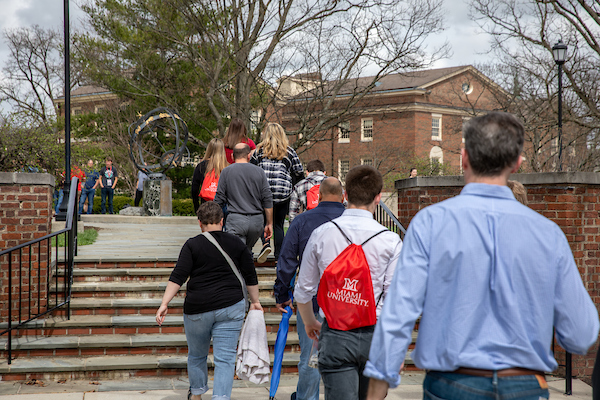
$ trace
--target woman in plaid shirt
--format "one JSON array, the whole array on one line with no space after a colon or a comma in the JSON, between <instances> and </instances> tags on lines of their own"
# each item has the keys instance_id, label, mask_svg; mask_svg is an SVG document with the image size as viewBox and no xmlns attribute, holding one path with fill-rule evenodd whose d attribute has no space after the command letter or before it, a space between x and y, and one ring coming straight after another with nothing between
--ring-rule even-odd
<instances>
[{"instance_id":1,"label":"woman in plaid shirt","mask_svg":"<svg viewBox=\"0 0 600 400\"><path fill-rule=\"evenodd\" d=\"M273 195L273 223L275 246L275 258L278 258L284 235L283 225L288 212L290 199L294 184L303 178L303 168L299 158L294 149L289 146L289 142L283 128L278 123L268 123L262 134L264 140L257 147L250 161L264 170ZM264 247L268 246L267 242Z\"/></svg>"}]
</instances>

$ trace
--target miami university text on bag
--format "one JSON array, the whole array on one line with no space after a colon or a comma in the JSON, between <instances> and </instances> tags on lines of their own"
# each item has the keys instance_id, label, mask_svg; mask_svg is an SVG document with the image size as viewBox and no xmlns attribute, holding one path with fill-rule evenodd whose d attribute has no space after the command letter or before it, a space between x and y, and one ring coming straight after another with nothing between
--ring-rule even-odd
<instances>
[{"instance_id":1,"label":"miami university text on bag","mask_svg":"<svg viewBox=\"0 0 600 400\"><path fill-rule=\"evenodd\" d=\"M319 196L320 184L317 184L312 187L307 191L306 196L306 209L309 210L313 209L317 207L319 202Z\"/></svg>"},{"instance_id":2,"label":"miami university text on bag","mask_svg":"<svg viewBox=\"0 0 600 400\"><path fill-rule=\"evenodd\" d=\"M335 259L325 270L320 280L317 296L318 304L324 312L327 323L331 328L345 331L376 324L376 310L377 306L375 302L370 270L362 246L376 236L388 230L383 230L370 237L360 245L354 244L335 222L331 220L350 244Z\"/></svg>"},{"instance_id":3,"label":"miami university text on bag","mask_svg":"<svg viewBox=\"0 0 600 400\"><path fill-rule=\"evenodd\" d=\"M218 183L218 177L215 176L214 168L209 175L205 175L199 196L206 201L213 201L217 191Z\"/></svg>"}]
</instances>

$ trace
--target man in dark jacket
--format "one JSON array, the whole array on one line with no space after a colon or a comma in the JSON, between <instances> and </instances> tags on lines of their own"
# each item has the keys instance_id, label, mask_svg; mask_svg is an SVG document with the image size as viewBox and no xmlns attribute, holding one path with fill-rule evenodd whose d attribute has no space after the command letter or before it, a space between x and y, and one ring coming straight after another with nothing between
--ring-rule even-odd
<instances>
[{"instance_id":1,"label":"man in dark jacket","mask_svg":"<svg viewBox=\"0 0 600 400\"><path fill-rule=\"evenodd\" d=\"M286 305L292 306L289 292L292 281L301 262L305 246L313 230L322 224L338 217L344 212L342 185L338 179L330 177L321 181L319 192L319 202L318 206L297 216L291 223L284 239L277 265L277 277L274 287L277 308L284 314ZM301 316L297 312L297 328L301 350L300 361L298 365L299 375L297 387L297 391L292 395L292 399L305 400L318 400L319 394L320 375L317 369L307 366L312 344L312 340L307 336ZM316 299L313 299L313 310L319 319Z\"/></svg>"}]
</instances>

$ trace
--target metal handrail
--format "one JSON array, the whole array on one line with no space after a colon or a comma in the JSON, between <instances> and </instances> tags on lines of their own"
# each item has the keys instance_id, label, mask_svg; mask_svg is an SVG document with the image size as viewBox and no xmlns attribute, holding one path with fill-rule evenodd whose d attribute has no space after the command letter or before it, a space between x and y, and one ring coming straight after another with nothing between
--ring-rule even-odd
<instances>
[{"instance_id":1,"label":"metal handrail","mask_svg":"<svg viewBox=\"0 0 600 400\"><path fill-rule=\"evenodd\" d=\"M375 209L375 219L381 224L390 230L399 234L402 238L406 234L406 230L399 221L392 211L381 201Z\"/></svg>"},{"instance_id":2,"label":"metal handrail","mask_svg":"<svg viewBox=\"0 0 600 400\"><path fill-rule=\"evenodd\" d=\"M0 252L0 262L6 254L8 261L8 317L7 328L0 332L0 336L8 333L7 353L9 365L12 360L12 332L22 327L30 322L65 306L67 310L67 319L70 319L70 303L73 279L73 268L76 249L77 231L77 195L78 177L73 177L71 181L65 228L42 237ZM19 304L18 317L18 323L13 326L13 258L18 252L18 273L18 300ZM37 314L33 315L31 306L32 296L32 249L37 245L37 297ZM27 319L23 320L22 310L24 305L23 274L23 249L28 249L28 255L27 260L28 264L27 287L27 306L28 312ZM40 294L43 283L41 278L42 254L41 249L43 241L46 241L46 272L45 279L46 298L42 299ZM59 262L65 263L64 276L64 292L58 293L58 266ZM59 260L58 237L62 234L67 238L64 249L64 258ZM54 306L51 306L51 270L53 266L55 270L54 276L55 282L55 299ZM51 238L56 238L55 245L54 262L51 257ZM42 312L41 301L45 300L45 310ZM59 303L59 294L65 295L63 301Z\"/></svg>"}]
</instances>

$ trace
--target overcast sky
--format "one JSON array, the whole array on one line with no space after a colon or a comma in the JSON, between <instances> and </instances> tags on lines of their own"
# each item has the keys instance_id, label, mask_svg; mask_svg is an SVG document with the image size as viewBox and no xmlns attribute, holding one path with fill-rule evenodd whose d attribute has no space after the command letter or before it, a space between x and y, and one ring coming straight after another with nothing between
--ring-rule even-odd
<instances>
[{"instance_id":1,"label":"overcast sky","mask_svg":"<svg viewBox=\"0 0 600 400\"><path fill-rule=\"evenodd\" d=\"M446 31L432 39L432 44L440 43L447 39L452 47L453 54L451 58L438 61L434 67L445 67L471 64L484 61L489 57L477 53L485 52L489 46L487 35L481 33L477 25L468 19L468 7L463 0L445 0ZM0 29L5 29L30 26L36 24L48 28L52 27L63 29L63 0L0 0ZM70 0L70 20L72 29L79 25L84 15L78 5L83 0ZM4 63L8 54L3 40L0 44L0 64Z\"/></svg>"}]
</instances>

